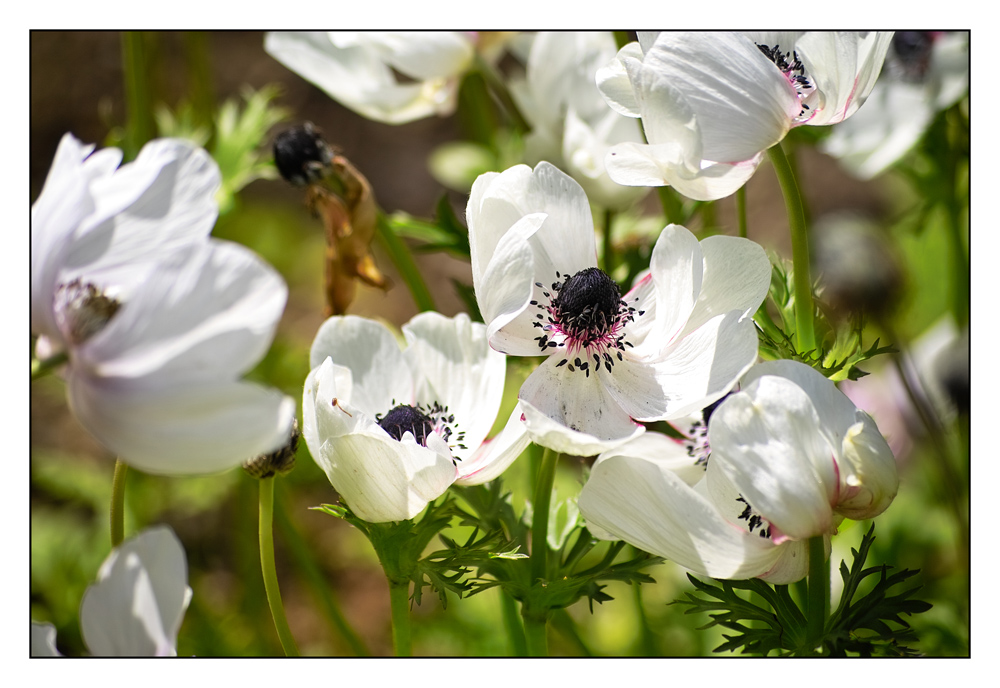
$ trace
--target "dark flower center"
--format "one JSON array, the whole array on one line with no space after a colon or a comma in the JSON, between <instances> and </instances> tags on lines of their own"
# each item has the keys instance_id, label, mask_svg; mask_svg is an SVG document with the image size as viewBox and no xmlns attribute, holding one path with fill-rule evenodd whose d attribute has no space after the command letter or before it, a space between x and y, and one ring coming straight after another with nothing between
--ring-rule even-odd
<instances>
[{"instance_id":1,"label":"dark flower center","mask_svg":"<svg viewBox=\"0 0 1000 688\"><path fill-rule=\"evenodd\" d=\"M467 448L464 443L465 435L464 431L456 431L457 425L454 414L448 412L448 408L436 402L425 409L423 406L397 405L384 415L376 415L376 423L397 441L401 441L404 434L410 432L421 446L427 447L427 437L436 431L446 443L455 435L456 444L452 445L463 450Z\"/></svg>"},{"instance_id":2,"label":"dark flower center","mask_svg":"<svg viewBox=\"0 0 1000 688\"><path fill-rule=\"evenodd\" d=\"M764 55L773 62L789 81L801 101L808 97L814 90L814 86L805 75L805 68L795 52L782 52L780 45L768 46L756 44ZM809 112L809 106L802 102L798 118L802 118Z\"/></svg>"},{"instance_id":3,"label":"dark flower center","mask_svg":"<svg viewBox=\"0 0 1000 688\"><path fill-rule=\"evenodd\" d=\"M557 366L568 365L568 370L575 371L578 367L589 377L591 356L597 370L603 365L610 373L615 362L610 350L614 349L618 360L623 360L622 352L631 344L625 340L624 325L643 313L627 305L622 298L619 286L599 268L590 267L569 276L558 273L548 292L540 282L535 285L549 301L546 305L535 299L529 303L539 309L534 326L543 330L543 334L535 338L541 350L563 347L566 356L584 355L573 359L564 358Z\"/></svg>"},{"instance_id":4,"label":"dark flower center","mask_svg":"<svg viewBox=\"0 0 1000 688\"><path fill-rule=\"evenodd\" d=\"M308 183L320 180L331 165L334 153L323 139L320 131L309 122L285 131L278 135L275 140L273 150L275 165L284 179L297 186L303 186Z\"/></svg>"},{"instance_id":5,"label":"dark flower center","mask_svg":"<svg viewBox=\"0 0 1000 688\"><path fill-rule=\"evenodd\" d=\"M84 284L77 279L67 284L60 285L55 295L57 320L67 339L74 345L79 345L101 330L119 310L122 304L118 299L108 296L92 283Z\"/></svg>"},{"instance_id":6,"label":"dark flower center","mask_svg":"<svg viewBox=\"0 0 1000 688\"><path fill-rule=\"evenodd\" d=\"M426 447L427 436L434 430L434 423L430 417L417 408L407 405L398 405L392 409L381 419L377 418L378 425L397 441L402 440L403 435L407 432L411 432L418 443Z\"/></svg>"}]
</instances>

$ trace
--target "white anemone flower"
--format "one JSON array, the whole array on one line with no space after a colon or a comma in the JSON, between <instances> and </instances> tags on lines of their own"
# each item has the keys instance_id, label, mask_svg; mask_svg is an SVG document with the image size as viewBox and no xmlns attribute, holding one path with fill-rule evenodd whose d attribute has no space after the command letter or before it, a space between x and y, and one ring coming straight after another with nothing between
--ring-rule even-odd
<instances>
[{"instance_id":1,"label":"white anemone flower","mask_svg":"<svg viewBox=\"0 0 1000 688\"><path fill-rule=\"evenodd\" d=\"M434 115L447 115L455 110L459 78L471 65L475 53L474 34L459 32L366 32L332 31L328 32L268 32L265 38L265 51L287 67L323 90L335 100L366 118L389 124L401 124Z\"/></svg>"},{"instance_id":2,"label":"white anemone flower","mask_svg":"<svg viewBox=\"0 0 1000 688\"><path fill-rule=\"evenodd\" d=\"M595 78L597 71L615 57L616 47L611 32L541 32L534 37L527 59L525 80L510 83L511 92L532 129L525 140L525 158L531 165L546 159L566 171L581 185L592 201L606 208L621 208L632 204L648 192L648 188L623 186L612 181L605 170L605 156L612 145L624 142L643 142L642 133L636 120L609 109L596 85Z\"/></svg>"},{"instance_id":3,"label":"white anemone flower","mask_svg":"<svg viewBox=\"0 0 1000 688\"><path fill-rule=\"evenodd\" d=\"M160 140L147 145L135 162L115 170L121 154L111 148L87 157L90 150L68 135L63 140L42 194L32 208L32 333L39 336L36 351L42 359L62 352L69 359L65 371L70 408L86 430L128 464L147 472L162 474L197 474L224 470L283 444L294 415L294 400L274 390L239 380L267 351L285 304L288 288L273 269L245 247L206 238L215 220L219 171L205 152L181 141Z\"/></svg>"},{"instance_id":4,"label":"white anemone flower","mask_svg":"<svg viewBox=\"0 0 1000 688\"><path fill-rule=\"evenodd\" d=\"M757 337L751 317L767 294L771 269L763 248L746 239L718 236L699 241L687 229L673 224L663 229L653 249L649 271L626 294L599 268L590 206L579 183L544 161L533 170L525 165L479 176L473 187L467 211L474 287L491 346L507 355L548 357L524 382L518 396L532 440L557 451L579 455L595 455L644 431L637 422L676 418L699 410L724 395L757 358Z\"/></svg>"},{"instance_id":5,"label":"white anemone flower","mask_svg":"<svg viewBox=\"0 0 1000 688\"><path fill-rule=\"evenodd\" d=\"M681 194L699 200L713 200L733 194L752 176L768 148L780 142L791 128L802 125L831 125L854 115L871 91L883 63L892 32L694 32L639 33L639 41L622 47L615 61L597 73L597 83L610 106L624 115L641 118L648 144L624 143L611 148L606 164L610 177L620 184L636 186L674 186Z\"/></svg>"},{"instance_id":6,"label":"white anemone flower","mask_svg":"<svg viewBox=\"0 0 1000 688\"><path fill-rule=\"evenodd\" d=\"M529 443L517 408L511 415L504 429L493 440L486 440L501 404L505 377L505 357L487 347L484 325L472 322L464 313L450 319L436 313L421 313L402 328L408 347L402 352L393 333L380 323L355 316L332 317L322 325L311 348L310 359L313 368L306 379L303 401L303 434L313 457L355 515L369 522L401 521L414 517L453 483L468 485L485 483L499 476Z\"/></svg>"},{"instance_id":7,"label":"white anemone flower","mask_svg":"<svg viewBox=\"0 0 1000 688\"><path fill-rule=\"evenodd\" d=\"M732 579L759 577L774 583L790 583L806 575L808 564L808 538L823 536L829 553L829 538L843 519L870 519L885 511L897 492L898 480L894 457L874 422L821 374L804 364L785 360L756 365L743 377L741 390L729 396L709 414L707 443L693 453L688 444L650 433L641 439L600 455L580 495L579 507L594 535L607 539L622 539L649 552L663 556L700 575Z\"/></svg>"},{"instance_id":8,"label":"white anemone flower","mask_svg":"<svg viewBox=\"0 0 1000 688\"><path fill-rule=\"evenodd\" d=\"M900 159L918 142L939 112L952 106L968 92L969 78L969 32L918 32L908 31L895 33L882 73L863 109L848 121L834 128L830 136L820 144L823 152L838 158L847 171L861 179L870 179L881 173Z\"/></svg>"},{"instance_id":9,"label":"white anemone flower","mask_svg":"<svg viewBox=\"0 0 1000 688\"><path fill-rule=\"evenodd\" d=\"M177 635L193 592L187 584L187 563L182 543L168 526L157 526L143 531L115 548L101 566L96 581L87 588L81 604L80 621L84 641L92 656L136 657L155 656L176 656ZM55 646L55 629L51 624L32 622L31 639L31 656L60 656Z\"/></svg>"}]
</instances>

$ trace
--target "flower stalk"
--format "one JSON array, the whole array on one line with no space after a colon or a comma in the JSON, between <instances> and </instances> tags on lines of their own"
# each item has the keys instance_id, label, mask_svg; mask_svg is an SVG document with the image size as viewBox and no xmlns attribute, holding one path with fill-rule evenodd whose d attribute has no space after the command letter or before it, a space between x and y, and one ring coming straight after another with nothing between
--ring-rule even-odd
<instances>
[{"instance_id":1,"label":"flower stalk","mask_svg":"<svg viewBox=\"0 0 1000 688\"><path fill-rule=\"evenodd\" d=\"M112 497L110 513L110 528L112 549L116 547L124 540L124 496L128 465L118 459L115 466L112 489Z\"/></svg>"},{"instance_id":2,"label":"flower stalk","mask_svg":"<svg viewBox=\"0 0 1000 688\"><path fill-rule=\"evenodd\" d=\"M266 595L280 643L286 656L293 657L299 656L299 652L289 627L281 599L275 567L272 525L273 521L274 476L260 479L259 540L262 572Z\"/></svg>"},{"instance_id":3,"label":"flower stalk","mask_svg":"<svg viewBox=\"0 0 1000 688\"><path fill-rule=\"evenodd\" d=\"M826 622L830 611L830 568L825 559L824 537L820 535L809 538L809 569L807 603L806 608L808 648L811 649L820 645L824 639Z\"/></svg>"},{"instance_id":4,"label":"flower stalk","mask_svg":"<svg viewBox=\"0 0 1000 688\"><path fill-rule=\"evenodd\" d=\"M407 657L412 656L410 619L409 614L409 581L396 582L389 580L392 629L394 653L398 657Z\"/></svg>"},{"instance_id":5,"label":"flower stalk","mask_svg":"<svg viewBox=\"0 0 1000 688\"><path fill-rule=\"evenodd\" d=\"M45 376L55 369L69 361L69 357L67 352L62 352L45 359L32 359L31 366L31 381L35 380Z\"/></svg>"},{"instance_id":6,"label":"flower stalk","mask_svg":"<svg viewBox=\"0 0 1000 688\"><path fill-rule=\"evenodd\" d=\"M782 148L780 142L767 150L780 185L786 206L790 230L793 256L796 325L796 338L800 352L807 353L816 349L814 329L814 310L810 269L809 239L802 199L794 173Z\"/></svg>"},{"instance_id":7,"label":"flower stalk","mask_svg":"<svg viewBox=\"0 0 1000 688\"><path fill-rule=\"evenodd\" d=\"M377 225L378 231L376 235L383 248L388 254L410 292L419 311L436 311L435 303L418 267L405 243L397 236L383 214L379 212Z\"/></svg>"}]
</instances>

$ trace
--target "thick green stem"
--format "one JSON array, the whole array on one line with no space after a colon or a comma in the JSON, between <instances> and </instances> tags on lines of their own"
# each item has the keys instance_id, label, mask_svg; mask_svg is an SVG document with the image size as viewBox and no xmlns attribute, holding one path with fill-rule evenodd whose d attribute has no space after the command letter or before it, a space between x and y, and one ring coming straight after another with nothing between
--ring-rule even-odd
<instances>
[{"instance_id":1,"label":"thick green stem","mask_svg":"<svg viewBox=\"0 0 1000 688\"><path fill-rule=\"evenodd\" d=\"M503 108L513 126L521 132L527 132L532 128L518 108L517 104L511 95L503 78L499 75L494 67L477 54L475 62L476 69L482 76L489 90Z\"/></svg>"},{"instance_id":2,"label":"thick green stem","mask_svg":"<svg viewBox=\"0 0 1000 688\"><path fill-rule=\"evenodd\" d=\"M281 599L275 567L272 525L273 519L274 477L259 480L260 501L259 514L259 538L261 566L265 590L272 616L279 639L286 656L297 657L299 653L287 621Z\"/></svg>"},{"instance_id":3,"label":"thick green stem","mask_svg":"<svg viewBox=\"0 0 1000 688\"><path fill-rule=\"evenodd\" d=\"M112 489L112 497L110 513L110 521L111 543L113 548L118 546L124 540L124 497L128 465L118 459L115 466Z\"/></svg>"},{"instance_id":4,"label":"thick green stem","mask_svg":"<svg viewBox=\"0 0 1000 688\"><path fill-rule=\"evenodd\" d=\"M404 657L412 656L409 608L409 581L398 583L389 581L393 642L395 656Z\"/></svg>"},{"instance_id":5,"label":"thick green stem","mask_svg":"<svg viewBox=\"0 0 1000 688\"><path fill-rule=\"evenodd\" d=\"M548 548L547 539L549 511L557 461L559 454L547 447L543 454L541 465L537 476L532 504L533 514L531 541L531 569L533 582L547 578L547 558Z\"/></svg>"},{"instance_id":6,"label":"thick green stem","mask_svg":"<svg viewBox=\"0 0 1000 688\"><path fill-rule=\"evenodd\" d=\"M536 657L548 657L547 630L547 614L541 617L538 617L534 615L524 616L524 627L527 646L529 656Z\"/></svg>"},{"instance_id":7,"label":"thick green stem","mask_svg":"<svg viewBox=\"0 0 1000 688\"><path fill-rule=\"evenodd\" d=\"M747 239L748 233L746 203L746 188L745 185L736 190L736 202L739 236Z\"/></svg>"},{"instance_id":8,"label":"thick green stem","mask_svg":"<svg viewBox=\"0 0 1000 688\"><path fill-rule=\"evenodd\" d=\"M796 326L796 337L799 351L804 353L816 350L814 327L814 308L810 270L810 255L808 231L802 199L794 173L780 143L771 147L768 152L782 191L785 202L790 230L793 256Z\"/></svg>"},{"instance_id":9,"label":"thick green stem","mask_svg":"<svg viewBox=\"0 0 1000 688\"><path fill-rule=\"evenodd\" d=\"M389 224L384 215L380 212L378 216L378 232L376 236L394 264L403 280L406 284L420 312L436 310L434 301L418 267L405 243L398 237Z\"/></svg>"},{"instance_id":10,"label":"thick green stem","mask_svg":"<svg viewBox=\"0 0 1000 688\"><path fill-rule=\"evenodd\" d=\"M825 559L824 536L816 536L809 539L809 564L808 595L806 607L808 650L811 651L821 643L824 637L826 622L829 615L830 599L830 568Z\"/></svg>"},{"instance_id":11,"label":"thick green stem","mask_svg":"<svg viewBox=\"0 0 1000 688\"><path fill-rule=\"evenodd\" d=\"M501 589L500 593L503 621L511 643L511 648L513 656L526 656L528 652L524 630L518 613L516 601L506 592Z\"/></svg>"}]
</instances>

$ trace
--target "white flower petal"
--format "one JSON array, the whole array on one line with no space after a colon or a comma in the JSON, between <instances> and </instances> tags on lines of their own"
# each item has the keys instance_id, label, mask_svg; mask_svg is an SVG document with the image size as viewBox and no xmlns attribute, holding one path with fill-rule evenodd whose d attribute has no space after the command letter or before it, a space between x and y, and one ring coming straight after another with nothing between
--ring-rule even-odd
<instances>
[{"instance_id":1,"label":"white flower petal","mask_svg":"<svg viewBox=\"0 0 1000 688\"><path fill-rule=\"evenodd\" d=\"M191 475L218 472L238 465L255 456L275 450L286 442L295 410L295 401L273 389L246 382L222 381L213 384L189 385L173 388L151 387L139 381L87 376L71 368L68 380L68 398L71 410L85 428L106 447L130 465L148 473L172 475Z\"/></svg>"},{"instance_id":2,"label":"white flower petal","mask_svg":"<svg viewBox=\"0 0 1000 688\"><path fill-rule=\"evenodd\" d=\"M413 405L417 403L415 385L410 367L394 335L384 326L377 322L355 316L336 316L330 318L321 325L310 350L310 365L317 368L328 356L337 365L351 369L353 386L350 403L373 418L400 404Z\"/></svg>"},{"instance_id":3,"label":"white flower petal","mask_svg":"<svg viewBox=\"0 0 1000 688\"><path fill-rule=\"evenodd\" d=\"M539 366L522 385L519 396L526 419L528 431L534 442L561 452L584 456L599 453L635 436L642 430L615 401L597 375L586 376L581 370L570 371L567 365L557 367L561 357L556 353Z\"/></svg>"},{"instance_id":4,"label":"white flower petal","mask_svg":"<svg viewBox=\"0 0 1000 688\"><path fill-rule=\"evenodd\" d=\"M634 353L638 356L654 355L670 344L681 332L697 300L702 287L704 264L700 243L692 233L682 226L671 224L663 229L654 246L650 260L650 271L655 287L655 296L657 304L655 333L647 338L643 347Z\"/></svg>"},{"instance_id":5,"label":"white flower petal","mask_svg":"<svg viewBox=\"0 0 1000 688\"><path fill-rule=\"evenodd\" d=\"M437 313L427 312L416 316L402 328L409 345L404 354L409 359L412 369L421 371L422 377L417 388L417 399L429 404L439 403L455 416L457 425L454 429L465 433L464 444L471 448L479 447L491 429L502 401L506 369L506 357L489 347L486 337L486 327L479 323L472 323L465 313L449 319ZM462 460L471 456L472 451L456 448L454 454Z\"/></svg>"},{"instance_id":6,"label":"white flower petal","mask_svg":"<svg viewBox=\"0 0 1000 688\"><path fill-rule=\"evenodd\" d=\"M698 574L719 578L747 578L759 575L773 568L782 550L768 540L748 534L724 519L708 500L662 463L645 458L621 455L620 449L595 463L590 476L579 497L579 507L587 522L643 550L669 559Z\"/></svg>"},{"instance_id":7,"label":"white flower petal","mask_svg":"<svg viewBox=\"0 0 1000 688\"><path fill-rule=\"evenodd\" d=\"M641 63L643 55L639 43L633 42L626 45L619 50L614 60L604 67L597 70L596 77L596 83L602 95L610 107L617 112L628 117L638 118L640 114L638 102L628 75L626 63L630 60Z\"/></svg>"},{"instance_id":8,"label":"white flower petal","mask_svg":"<svg viewBox=\"0 0 1000 688\"><path fill-rule=\"evenodd\" d=\"M369 522L399 521L414 518L434 499L440 496L455 480L457 471L450 457L418 445L408 432L400 442L382 432L382 437L373 432L369 434L350 434L326 440L315 458L326 473L331 483L358 517Z\"/></svg>"},{"instance_id":9,"label":"white flower petal","mask_svg":"<svg viewBox=\"0 0 1000 688\"><path fill-rule=\"evenodd\" d=\"M30 651L30 657L59 657L64 656L56 649L56 630L54 624L31 621L31 628Z\"/></svg>"},{"instance_id":10,"label":"white flower petal","mask_svg":"<svg viewBox=\"0 0 1000 688\"><path fill-rule=\"evenodd\" d=\"M751 158L781 140L790 128L791 120L799 114L800 106L794 90L774 64L764 56L755 44L744 36L728 32L662 32L644 57L643 66L653 70L684 95L701 131L704 159L716 162L740 162Z\"/></svg>"},{"instance_id":11,"label":"white flower petal","mask_svg":"<svg viewBox=\"0 0 1000 688\"><path fill-rule=\"evenodd\" d=\"M897 494L899 482L895 459L886 441L869 415L859 411L859 422L849 428L844 438L839 466L841 489L836 508L837 513L854 520L872 519L885 510Z\"/></svg>"},{"instance_id":12,"label":"white flower petal","mask_svg":"<svg viewBox=\"0 0 1000 688\"><path fill-rule=\"evenodd\" d=\"M474 56L473 46L469 39L460 32L444 31L392 32L369 32L366 37L370 43L378 48L380 53L386 61L399 71L417 80L428 80L437 78L458 76L469 66ZM334 35L338 32L330 32Z\"/></svg>"},{"instance_id":13,"label":"white flower petal","mask_svg":"<svg viewBox=\"0 0 1000 688\"><path fill-rule=\"evenodd\" d=\"M455 482L460 485L476 485L488 482L502 474L527 447L530 443L525 424L521 419L522 409L516 406L503 429L493 438L485 441L473 455L458 464L459 477Z\"/></svg>"},{"instance_id":14,"label":"white flower petal","mask_svg":"<svg viewBox=\"0 0 1000 688\"><path fill-rule=\"evenodd\" d=\"M187 565L183 547L171 529L163 526L148 529L117 547L101 567L96 583L87 588L81 604L80 620L83 637L92 654L99 656L176 656L176 636L191 596L187 583Z\"/></svg>"},{"instance_id":15,"label":"white flower petal","mask_svg":"<svg viewBox=\"0 0 1000 688\"><path fill-rule=\"evenodd\" d=\"M532 315L527 309L535 290L536 274L535 257L528 240L535 234L548 217L540 212L522 218L511 227L496 246L494 255L476 288L477 300L482 314L488 326L487 332L490 345L500 352L512 355L536 355L538 351Z\"/></svg>"},{"instance_id":16,"label":"white flower petal","mask_svg":"<svg viewBox=\"0 0 1000 688\"><path fill-rule=\"evenodd\" d=\"M157 139L146 144L133 162L124 165L111 175L105 175L93 182L92 189L97 204L94 214L88 218L81 230L85 234L75 244L67 260L65 280L69 281L82 275L98 280L104 272L132 263L154 258L181 246L207 239L219 213L215 195L221 183L219 168L207 152L191 143L178 139Z\"/></svg>"},{"instance_id":17,"label":"white flower petal","mask_svg":"<svg viewBox=\"0 0 1000 688\"><path fill-rule=\"evenodd\" d=\"M265 50L274 58L320 88L337 101L367 118L390 124L401 124L439 113L444 114L451 111L454 105L454 86L442 81L399 85L380 52L368 46L337 47L326 32L269 32L265 38Z\"/></svg>"},{"instance_id":18,"label":"white flower petal","mask_svg":"<svg viewBox=\"0 0 1000 688\"><path fill-rule=\"evenodd\" d=\"M705 478L705 468L695 463L694 459L688 454L683 441L658 432L646 432L624 444L602 453L595 463L603 462L614 456L638 458L658 465L677 476L688 485L692 487Z\"/></svg>"},{"instance_id":19,"label":"white flower petal","mask_svg":"<svg viewBox=\"0 0 1000 688\"><path fill-rule=\"evenodd\" d=\"M832 507L838 492L833 448L819 431L820 418L806 393L791 381L773 376L765 376L757 379L729 398L715 410L710 420L709 435L712 448L711 467L720 469L759 514L786 535L794 539L804 539L829 533L834 525Z\"/></svg>"},{"instance_id":20,"label":"white flower petal","mask_svg":"<svg viewBox=\"0 0 1000 688\"><path fill-rule=\"evenodd\" d=\"M693 331L715 316L737 310L745 317L754 314L767 295L771 276L771 264L763 248L755 242L738 237L715 236L704 239L699 243L705 263L701 288L684 329L685 333Z\"/></svg>"},{"instance_id":21,"label":"white flower petal","mask_svg":"<svg viewBox=\"0 0 1000 688\"><path fill-rule=\"evenodd\" d=\"M806 33L795 43L795 49L817 89L819 96L819 104L813 117L807 122L811 125L825 125L840 122L849 117L862 105L871 91L880 72L894 32L838 32L815 31Z\"/></svg>"},{"instance_id":22,"label":"white flower petal","mask_svg":"<svg viewBox=\"0 0 1000 688\"><path fill-rule=\"evenodd\" d=\"M138 379L144 377L147 383L170 387L235 377L247 371L260 360L270 345L287 297L287 287L278 273L255 254L240 245L216 241L185 246L162 259L139 290L129 298L105 328L78 348L77 363L88 367L94 375Z\"/></svg>"}]
</instances>

